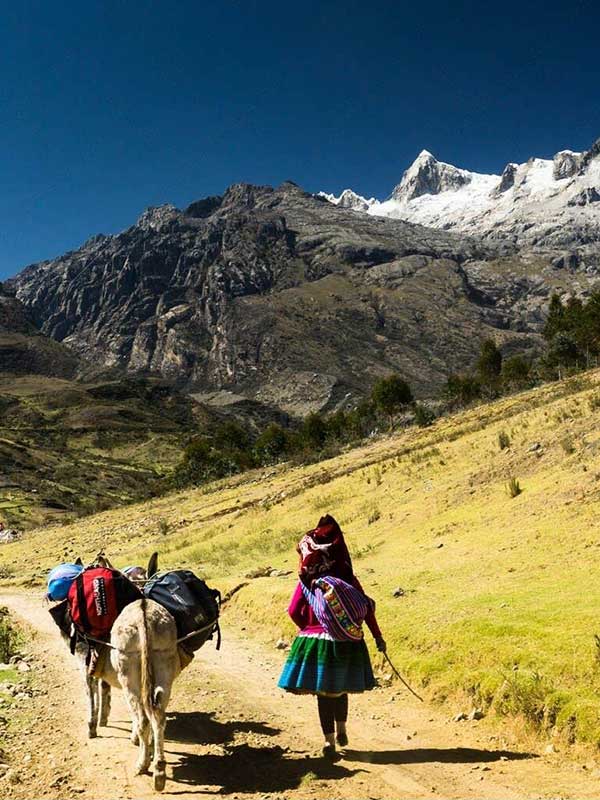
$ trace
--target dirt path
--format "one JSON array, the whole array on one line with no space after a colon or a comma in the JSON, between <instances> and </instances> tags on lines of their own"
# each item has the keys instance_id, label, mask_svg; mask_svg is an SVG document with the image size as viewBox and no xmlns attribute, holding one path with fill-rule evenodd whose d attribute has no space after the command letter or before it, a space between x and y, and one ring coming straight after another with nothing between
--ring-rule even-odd
<instances>
[{"instance_id":1,"label":"dirt path","mask_svg":"<svg viewBox=\"0 0 600 800\"><path fill-rule=\"evenodd\" d=\"M319 757L320 738L314 699L289 696L275 688L284 655L256 644L238 641L225 613L223 621L224 642L219 653L209 642L178 680L168 713L167 740L168 778L165 798L224 795L239 799L277 797L300 798L485 798L507 800L524 798L599 797L597 766L568 761L557 754L543 756L524 752L493 735L485 721L454 723L430 708L419 705L395 686L352 699L349 729L351 744L337 764L329 764ZM109 725L95 740L86 740L86 713L80 673L38 595L0 595L0 601L35 632L34 644L39 681L48 694L24 702L25 735L12 745L13 779L0 782L1 798L140 798L153 797L150 778L133 776L136 749L128 742L129 720L120 692L113 692L113 708Z\"/></svg>"}]
</instances>

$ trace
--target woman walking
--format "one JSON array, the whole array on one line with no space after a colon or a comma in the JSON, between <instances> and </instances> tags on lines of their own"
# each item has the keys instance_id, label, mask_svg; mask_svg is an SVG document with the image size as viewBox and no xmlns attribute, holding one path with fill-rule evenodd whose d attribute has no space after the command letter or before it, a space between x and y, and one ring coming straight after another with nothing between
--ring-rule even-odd
<instances>
[{"instance_id":1,"label":"woman walking","mask_svg":"<svg viewBox=\"0 0 600 800\"><path fill-rule=\"evenodd\" d=\"M348 694L373 689L375 682L368 652L362 633L361 624L363 618L375 639L378 650L385 653L386 645L375 617L374 604L366 597L353 571L351 559L340 527L332 516L327 515L319 520L318 526L303 537L299 544L299 581L287 611L300 630L293 643L278 684L287 691L299 694L316 694L319 717L325 741L322 754L327 758L335 758L337 742L342 748L348 744L346 725L348 713Z\"/></svg>"}]
</instances>

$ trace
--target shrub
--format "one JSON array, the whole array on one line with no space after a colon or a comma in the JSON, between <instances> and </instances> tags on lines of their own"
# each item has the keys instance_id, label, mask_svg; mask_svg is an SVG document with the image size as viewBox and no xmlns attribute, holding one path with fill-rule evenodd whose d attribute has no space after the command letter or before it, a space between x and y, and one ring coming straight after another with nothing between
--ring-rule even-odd
<instances>
[{"instance_id":1,"label":"shrub","mask_svg":"<svg viewBox=\"0 0 600 800\"><path fill-rule=\"evenodd\" d=\"M415 423L420 427L429 427L435 420L435 414L430 408L422 404L417 403L414 408L414 415Z\"/></svg>"},{"instance_id":2,"label":"shrub","mask_svg":"<svg viewBox=\"0 0 600 800\"><path fill-rule=\"evenodd\" d=\"M507 483L506 487L509 497L514 498L521 494L523 490L522 489L519 482L515 477L511 477Z\"/></svg>"},{"instance_id":3,"label":"shrub","mask_svg":"<svg viewBox=\"0 0 600 800\"><path fill-rule=\"evenodd\" d=\"M366 436L371 433L376 426L377 420L374 404L368 400L364 400L351 411L347 415L347 422L350 435L358 438Z\"/></svg>"},{"instance_id":4,"label":"shrub","mask_svg":"<svg viewBox=\"0 0 600 800\"><path fill-rule=\"evenodd\" d=\"M510 446L510 437L506 431L500 431L498 435L498 442L500 450L504 450Z\"/></svg>"},{"instance_id":5,"label":"shrub","mask_svg":"<svg viewBox=\"0 0 600 800\"><path fill-rule=\"evenodd\" d=\"M501 378L503 383L509 387L521 387L529 383L531 376L531 364L527 359L520 355L516 355L503 361L501 372Z\"/></svg>"},{"instance_id":6,"label":"shrub","mask_svg":"<svg viewBox=\"0 0 600 800\"><path fill-rule=\"evenodd\" d=\"M476 371L482 383L488 384L492 384L496 382L500 376L502 365L502 355L495 342L491 339L482 342L480 353L476 366Z\"/></svg>"},{"instance_id":7,"label":"shrub","mask_svg":"<svg viewBox=\"0 0 600 800\"><path fill-rule=\"evenodd\" d=\"M570 455L574 453L576 448L575 447L573 440L571 436L566 436L561 440L560 444L565 454Z\"/></svg>"},{"instance_id":8,"label":"shrub","mask_svg":"<svg viewBox=\"0 0 600 800\"><path fill-rule=\"evenodd\" d=\"M413 401L413 397L412 392L408 383L397 375L393 374L377 381L372 390L371 395L371 399L376 407L389 417L390 425L392 428L395 416Z\"/></svg>"},{"instance_id":9,"label":"shrub","mask_svg":"<svg viewBox=\"0 0 600 800\"><path fill-rule=\"evenodd\" d=\"M271 463L278 460L283 455L289 451L291 443L288 432L280 425L276 423L271 423L259 436L256 441L254 446L257 459L260 463Z\"/></svg>"},{"instance_id":10,"label":"shrub","mask_svg":"<svg viewBox=\"0 0 600 800\"><path fill-rule=\"evenodd\" d=\"M370 513L367 521L369 525L373 524L381 518L381 513L378 507L374 507Z\"/></svg>"},{"instance_id":11,"label":"shrub","mask_svg":"<svg viewBox=\"0 0 600 800\"><path fill-rule=\"evenodd\" d=\"M317 450L322 449L327 436L327 426L322 416L316 413L310 413L304 420L301 432L301 437L306 445L310 448Z\"/></svg>"},{"instance_id":12,"label":"shrub","mask_svg":"<svg viewBox=\"0 0 600 800\"><path fill-rule=\"evenodd\" d=\"M8 663L10 659L16 652L21 641L21 638L16 630L12 626L8 615L9 613L7 607L0 607L0 661L4 663Z\"/></svg>"},{"instance_id":13,"label":"shrub","mask_svg":"<svg viewBox=\"0 0 600 800\"><path fill-rule=\"evenodd\" d=\"M157 520L157 526L159 534L165 536L168 532L170 527L168 522L166 518L162 517Z\"/></svg>"},{"instance_id":14,"label":"shrub","mask_svg":"<svg viewBox=\"0 0 600 800\"><path fill-rule=\"evenodd\" d=\"M216 450L230 451L235 450L247 450L250 444L248 432L238 423L234 421L227 421L218 426L213 437L213 445Z\"/></svg>"},{"instance_id":15,"label":"shrub","mask_svg":"<svg viewBox=\"0 0 600 800\"><path fill-rule=\"evenodd\" d=\"M444 390L444 395L451 406L466 406L481 396L481 384L479 380L471 375L465 375L453 374L448 377Z\"/></svg>"}]
</instances>

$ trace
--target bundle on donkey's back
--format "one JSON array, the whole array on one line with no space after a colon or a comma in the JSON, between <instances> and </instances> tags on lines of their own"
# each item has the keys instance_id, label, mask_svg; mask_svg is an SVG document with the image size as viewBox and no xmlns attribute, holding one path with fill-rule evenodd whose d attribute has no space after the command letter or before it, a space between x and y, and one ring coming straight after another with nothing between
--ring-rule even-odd
<instances>
[{"instance_id":1,"label":"bundle on donkey's back","mask_svg":"<svg viewBox=\"0 0 600 800\"><path fill-rule=\"evenodd\" d=\"M86 667L86 681L90 706L89 735L95 737L99 711L101 724L107 724L111 686L122 688L132 716L132 740L139 745L137 773L147 772L151 761L155 788L160 791L164 788L166 778L164 751L165 714L174 680L194 656L190 648L197 649L218 627L218 593L210 589L192 573L184 572L193 587L201 586L201 597L188 591L187 604L176 572L156 575L156 553L151 559L147 571L148 581L144 583L138 571L137 579L144 588L139 588L121 572L112 568L105 560L77 573L69 585L66 598L51 610L51 614ZM204 623L196 628L195 636L180 632L189 618ZM65 589L61 587L49 592L51 599L58 599ZM179 601L168 602L174 592ZM163 590L166 583L172 591ZM172 587L179 585L179 593Z\"/></svg>"}]
</instances>

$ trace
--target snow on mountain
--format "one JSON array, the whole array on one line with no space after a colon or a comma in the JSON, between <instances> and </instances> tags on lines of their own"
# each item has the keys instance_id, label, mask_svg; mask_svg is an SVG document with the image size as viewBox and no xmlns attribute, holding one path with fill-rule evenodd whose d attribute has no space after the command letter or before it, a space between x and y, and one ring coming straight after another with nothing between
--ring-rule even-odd
<instances>
[{"instance_id":1,"label":"snow on mountain","mask_svg":"<svg viewBox=\"0 0 600 800\"><path fill-rule=\"evenodd\" d=\"M532 158L523 164L508 163L500 176L471 172L437 160L430 152L423 150L404 174L388 200L368 200L347 188L338 198L320 193L333 203L373 215L405 220L414 223L498 239L509 239L517 243L550 247L561 247L600 241L600 139L589 150L581 153L563 149L551 159Z\"/></svg>"},{"instance_id":2,"label":"snow on mountain","mask_svg":"<svg viewBox=\"0 0 600 800\"><path fill-rule=\"evenodd\" d=\"M346 188L337 198L334 194L330 194L323 192L319 192L318 196L322 197L335 205L346 208L362 211L367 211L374 204L378 201L374 198L367 199L351 190Z\"/></svg>"}]
</instances>

